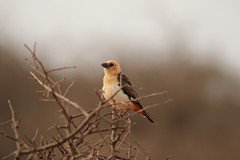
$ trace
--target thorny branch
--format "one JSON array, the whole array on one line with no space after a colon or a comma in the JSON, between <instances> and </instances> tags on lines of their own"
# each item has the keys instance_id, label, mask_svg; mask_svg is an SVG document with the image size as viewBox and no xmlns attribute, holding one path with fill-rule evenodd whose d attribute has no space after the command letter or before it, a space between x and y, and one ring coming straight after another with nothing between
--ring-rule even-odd
<instances>
[{"instance_id":1,"label":"thorny branch","mask_svg":"<svg viewBox=\"0 0 240 160\"><path fill-rule=\"evenodd\" d=\"M65 91L61 88L62 82L66 81L66 78L55 81L50 75L50 73L57 72L67 69L75 69L77 66L56 68L47 70L36 54L36 42L32 50L26 45L24 45L31 55L32 60L25 59L33 71L29 72L32 79L36 81L43 89L38 93L42 93L42 99L45 101L52 101L57 104L64 120L64 124L55 125L49 128L56 130L57 134L50 139L46 139L41 135L39 135L39 129L37 129L33 137L33 138L24 137L18 132L19 124L16 118L14 110L10 100L8 102L11 114L11 119L7 121L0 123L0 126L10 124L13 132L13 136L0 130L0 134L14 141L16 145L16 149L11 153L2 159L8 159L12 158L17 159L94 159L107 159L111 160L120 159L127 160L136 159L141 152L145 155L146 159L150 159L150 154L136 141L131 133L131 126L135 124L131 122L131 117L137 113L122 112L115 109L117 108L108 103L120 90L115 93L111 98L104 100L101 90L97 90L96 93L99 99L99 103L97 107L88 111L82 106L71 100L67 96L67 94L74 84L76 80L72 81ZM166 94L168 91L164 91L140 97L138 100ZM79 111L72 113L68 111L68 107L76 108ZM156 104L145 107L144 109L155 107L160 104ZM172 101L170 100L163 102L163 104ZM81 122L79 124L75 122Z\"/></svg>"}]
</instances>

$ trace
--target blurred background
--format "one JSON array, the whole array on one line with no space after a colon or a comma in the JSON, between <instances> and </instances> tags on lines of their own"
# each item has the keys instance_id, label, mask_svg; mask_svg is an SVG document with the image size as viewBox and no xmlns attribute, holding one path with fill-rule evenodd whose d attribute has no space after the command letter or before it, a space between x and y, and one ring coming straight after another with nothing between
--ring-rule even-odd
<instances>
[{"instance_id":1,"label":"blurred background","mask_svg":"<svg viewBox=\"0 0 240 160\"><path fill-rule=\"evenodd\" d=\"M188 0L179 1L175 0L123 0L119 1L103 0L73 0L69 1L59 0L48 1L44 0L39 1L25 0L20 1L6 0L0 0L0 95L0 122L8 120L10 116L7 100L11 100L17 114L17 118L21 119L20 131L23 136L34 137L35 130L39 128L39 133L45 135L49 126L58 122L58 108L51 103L44 103L39 101L40 96L36 92L40 87L28 78L30 67L25 63L25 58L30 59L30 55L23 45L27 43L30 47L37 41L37 54L47 68L53 68L76 65L78 69L66 71L55 75L56 80L60 77L66 77L70 80L77 77L79 80L69 94L69 98L90 109L97 105L97 97L93 90L102 88L102 80L103 72L100 64L109 59L115 59L119 61L125 74L127 74L134 83L140 95L145 95L155 92L167 90L170 94L142 101L145 105L149 105L173 98L174 102L154 108L148 111L157 122L159 126L152 126L144 119L136 115L133 120L137 122L132 132L141 145L152 153L152 159L164 159L170 155L172 160L181 160L192 159L196 160L209 159L213 160L240 159L240 101L239 97L240 89L240 65L239 61L240 57L240 9L239 11L240 1L232 0L198 0L194 1ZM14 143L0 135L0 158L15 149ZM6 130L7 133L12 134L9 126L0 126L0 130Z\"/></svg>"}]
</instances>

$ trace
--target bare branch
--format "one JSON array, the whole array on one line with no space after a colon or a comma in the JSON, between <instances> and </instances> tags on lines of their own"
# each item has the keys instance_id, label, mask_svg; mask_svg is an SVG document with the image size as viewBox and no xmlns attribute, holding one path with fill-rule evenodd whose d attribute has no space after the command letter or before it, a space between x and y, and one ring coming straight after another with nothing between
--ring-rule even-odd
<instances>
[{"instance_id":1,"label":"bare branch","mask_svg":"<svg viewBox=\"0 0 240 160\"><path fill-rule=\"evenodd\" d=\"M20 139L20 136L17 129L18 129L18 123L16 121L15 117L15 113L14 111L10 100L8 100L8 102L11 113L12 118L11 119L12 122L11 123L12 129L14 133L14 136L16 140L15 142L16 144L16 149L17 147L15 154L15 158L18 158L19 156L20 151L21 153L22 147L22 143Z\"/></svg>"},{"instance_id":2,"label":"bare branch","mask_svg":"<svg viewBox=\"0 0 240 160\"><path fill-rule=\"evenodd\" d=\"M96 94L99 98L99 102L97 106L91 110L87 111L80 105L66 97L70 90L78 79L77 78L69 83L66 89L62 89L63 82L70 81L66 78L56 80L50 77L51 73L61 71L67 69L75 69L77 66L64 67L56 68L47 70L36 54L36 42L31 50L26 44L24 45L31 54L32 60L25 59L33 71L29 72L32 80L34 80L43 88L36 92L40 94L42 102L55 102L59 108L60 118L64 120L59 124L50 124L49 126L48 132L52 132L50 138L47 138L42 135L39 135L39 129L36 130L34 135L31 139L25 136L21 137L18 131L20 121L16 120L14 111L11 103L9 100L8 102L11 113L11 120L0 123L0 126L10 124L13 131L13 136L9 135L3 131L0 131L0 134L12 140L16 143L16 149L11 153L2 159L8 159L12 158L17 159L50 159L48 160L57 159L105 159L113 160L121 159L126 160L137 159L140 152L144 153L146 159L150 159L150 153L141 146L139 141L135 140L131 132L132 126L137 123L131 121L131 117L147 109L155 107L161 104L171 103L172 99L168 99L162 103L155 104L147 106L137 112L129 114L128 110L122 111L115 109L117 104L113 102L114 97L120 92L125 85L120 84L120 89L108 99L104 99L102 90L95 90ZM167 94L167 90L162 92L154 93L135 99L136 100L140 100L162 95ZM73 111L68 108L71 107L77 109L78 113L70 113ZM122 75L120 75L120 83L122 80Z\"/></svg>"},{"instance_id":3,"label":"bare branch","mask_svg":"<svg viewBox=\"0 0 240 160\"><path fill-rule=\"evenodd\" d=\"M7 120L9 121L2 122L1 121L0 126L5 125L11 123L11 120Z\"/></svg>"},{"instance_id":4,"label":"bare branch","mask_svg":"<svg viewBox=\"0 0 240 160\"><path fill-rule=\"evenodd\" d=\"M72 86L73 86L77 79L71 82L71 83L66 90L63 96L66 96Z\"/></svg>"},{"instance_id":5,"label":"bare branch","mask_svg":"<svg viewBox=\"0 0 240 160\"><path fill-rule=\"evenodd\" d=\"M72 101L71 101L67 98L57 93L56 92L56 96L65 102L69 103L69 104L79 110L87 117L90 115L80 106L76 103ZM42 81L38 79L38 78L34 73L30 72L30 76L31 74L32 76L36 81L37 79L37 82L47 90L50 92L52 92L51 88L43 83Z\"/></svg>"},{"instance_id":6,"label":"bare branch","mask_svg":"<svg viewBox=\"0 0 240 160\"><path fill-rule=\"evenodd\" d=\"M68 67L63 67L49 70L48 72L47 70L47 74L52 73L50 72L60 71L68 69L76 69L76 66L72 66Z\"/></svg>"},{"instance_id":7,"label":"bare branch","mask_svg":"<svg viewBox=\"0 0 240 160\"><path fill-rule=\"evenodd\" d=\"M16 138L11 136L7 134L3 131L0 131L0 134L14 141L18 141L17 140Z\"/></svg>"}]
</instances>

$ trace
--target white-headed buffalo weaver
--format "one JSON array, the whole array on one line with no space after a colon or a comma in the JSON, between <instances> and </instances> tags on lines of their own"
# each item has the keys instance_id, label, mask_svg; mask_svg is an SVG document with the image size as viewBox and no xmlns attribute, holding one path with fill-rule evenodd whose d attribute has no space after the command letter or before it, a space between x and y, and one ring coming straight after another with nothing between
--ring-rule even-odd
<instances>
[{"instance_id":1,"label":"white-headed buffalo weaver","mask_svg":"<svg viewBox=\"0 0 240 160\"><path fill-rule=\"evenodd\" d=\"M104 67L104 72L105 74L103 80L103 88L102 88L104 96L106 99L113 98L109 101L111 104L115 104L116 108L121 110L125 110L129 108L129 107L133 110L137 112L140 111L139 114L140 114L148 119L151 123L156 124L149 114L144 110L143 109L142 111L143 107L139 101L140 100L136 100L139 98L137 93L133 87L132 83L129 80L126 75L122 74L120 66L118 62L114 60L109 60L104 63L100 64Z\"/></svg>"}]
</instances>

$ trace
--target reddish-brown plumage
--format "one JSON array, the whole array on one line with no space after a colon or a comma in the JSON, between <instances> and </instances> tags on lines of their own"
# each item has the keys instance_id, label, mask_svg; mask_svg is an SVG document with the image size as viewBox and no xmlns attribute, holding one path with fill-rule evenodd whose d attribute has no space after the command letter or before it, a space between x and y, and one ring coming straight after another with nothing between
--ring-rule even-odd
<instances>
[{"instance_id":1,"label":"reddish-brown plumage","mask_svg":"<svg viewBox=\"0 0 240 160\"><path fill-rule=\"evenodd\" d=\"M131 103L130 108L131 106L131 109L137 112L142 109L143 108L141 108L137 105L135 103ZM143 111L142 111L138 113L142 115L145 116Z\"/></svg>"}]
</instances>

